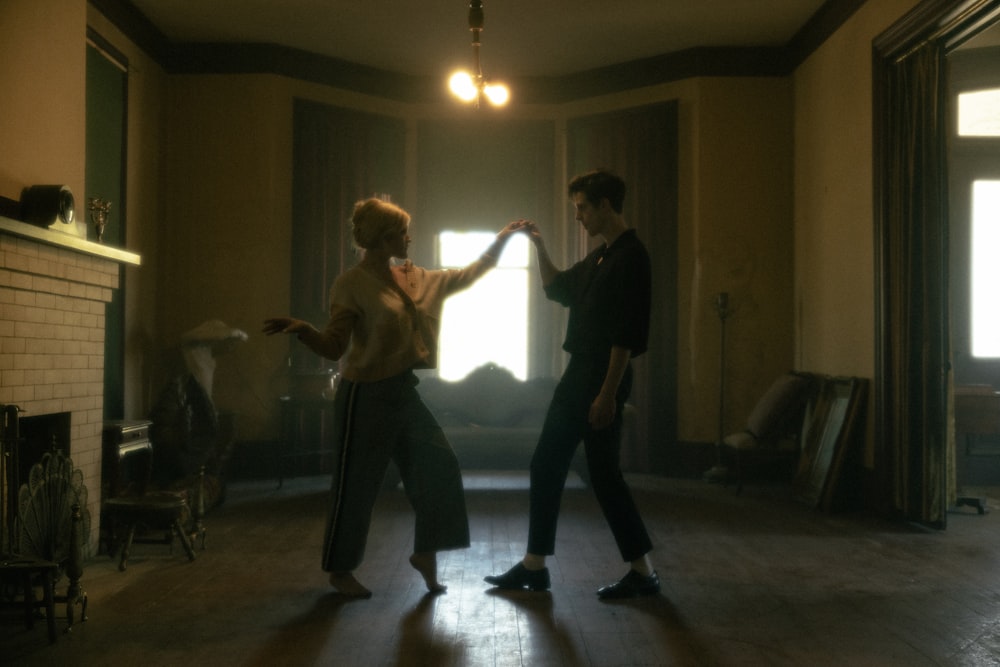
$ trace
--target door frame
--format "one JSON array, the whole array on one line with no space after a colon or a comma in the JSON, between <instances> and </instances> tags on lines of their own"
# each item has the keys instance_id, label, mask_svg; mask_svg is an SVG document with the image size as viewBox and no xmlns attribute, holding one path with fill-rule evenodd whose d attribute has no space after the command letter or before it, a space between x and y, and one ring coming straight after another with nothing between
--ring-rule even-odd
<instances>
[{"instance_id":1,"label":"door frame","mask_svg":"<svg viewBox=\"0 0 1000 667\"><path fill-rule=\"evenodd\" d=\"M912 233L910 211L923 202L919 185L904 193L890 191L893 165L888 127L896 110L889 107L897 70L918 52L931 54L941 62L950 50L1000 19L1000 4L993 0L924 0L873 42L873 123L875 270L875 465L880 509L886 514L940 528L945 527L947 505L948 397L951 378L949 356L950 315L947 296L948 224L946 210L920 211L925 257L938 262L939 274L924 277L933 283L934 295L927 297L928 284L907 284L902 272L894 271L889 259L905 251L903 238ZM944 113L930 113L919 119L914 111L913 125L927 146L944 147L947 135ZM913 305L898 301L914 294L918 304L930 304L935 310L922 314L920 338L900 355L893 348L901 338L911 342L912 331L903 331L913 320L898 314L913 316ZM942 148L940 160L928 166L921 185L936 188L945 202L947 190L947 165ZM939 97L948 95L946 76L922 84L939 87ZM920 419L900 418L900 405L912 411L919 405Z\"/></svg>"}]
</instances>

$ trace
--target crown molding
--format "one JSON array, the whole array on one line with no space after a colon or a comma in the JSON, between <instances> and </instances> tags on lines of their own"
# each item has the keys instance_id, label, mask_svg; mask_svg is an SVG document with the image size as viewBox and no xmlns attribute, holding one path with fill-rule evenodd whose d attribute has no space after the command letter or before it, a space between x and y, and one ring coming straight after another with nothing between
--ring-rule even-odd
<instances>
[{"instance_id":1,"label":"crown molding","mask_svg":"<svg viewBox=\"0 0 1000 667\"><path fill-rule=\"evenodd\" d=\"M128 0L87 0L170 74L274 74L403 102L420 103L440 101L446 94L443 84L433 77L402 74L278 45L257 43L173 43ZM765 48L716 48L700 47L556 77L526 77L510 80L520 103L560 103L696 77L786 77L864 4L866 0L827 0L786 46Z\"/></svg>"},{"instance_id":2,"label":"crown molding","mask_svg":"<svg viewBox=\"0 0 1000 667\"><path fill-rule=\"evenodd\" d=\"M139 47L162 66L166 63L172 48L170 41L149 19L127 0L88 0L89 4L101 13Z\"/></svg>"}]
</instances>

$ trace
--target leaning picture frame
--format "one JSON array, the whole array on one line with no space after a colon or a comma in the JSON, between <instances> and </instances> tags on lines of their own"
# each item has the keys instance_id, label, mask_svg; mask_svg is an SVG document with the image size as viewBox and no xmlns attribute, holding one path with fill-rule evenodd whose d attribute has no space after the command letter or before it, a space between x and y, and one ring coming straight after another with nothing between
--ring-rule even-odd
<instances>
[{"instance_id":1,"label":"leaning picture frame","mask_svg":"<svg viewBox=\"0 0 1000 667\"><path fill-rule=\"evenodd\" d=\"M851 456L856 453L857 430L867 396L868 380L855 377L823 377L816 400L808 408L803 429L801 457L793 483L793 494L795 499L828 512L837 505L838 491Z\"/></svg>"}]
</instances>

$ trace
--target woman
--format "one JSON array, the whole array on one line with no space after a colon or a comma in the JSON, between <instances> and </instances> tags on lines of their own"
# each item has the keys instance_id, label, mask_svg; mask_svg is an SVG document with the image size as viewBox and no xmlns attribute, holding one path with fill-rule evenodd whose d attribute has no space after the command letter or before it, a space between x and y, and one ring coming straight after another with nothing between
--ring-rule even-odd
<instances>
[{"instance_id":1,"label":"woman","mask_svg":"<svg viewBox=\"0 0 1000 667\"><path fill-rule=\"evenodd\" d=\"M437 551L469 547L469 531L459 464L440 427L416 392L417 379L412 369L435 367L438 331L444 298L471 285L493 267L509 238L526 224L523 220L507 224L482 256L464 269L426 271L407 260L410 216L396 205L372 198L356 203L352 218L354 243L365 252L361 261L336 279L331 290L330 320L321 332L305 321L287 317L264 320L264 334L293 333L314 352L335 361L347 352L334 402L338 433L330 508L323 550L323 570L330 573L330 584L343 595L366 598L372 595L352 574L362 560L374 503L391 458L397 464L408 498L416 513L414 549L409 562L422 576L429 591L436 593L446 589L437 579ZM393 258L407 261L395 266Z\"/></svg>"}]
</instances>

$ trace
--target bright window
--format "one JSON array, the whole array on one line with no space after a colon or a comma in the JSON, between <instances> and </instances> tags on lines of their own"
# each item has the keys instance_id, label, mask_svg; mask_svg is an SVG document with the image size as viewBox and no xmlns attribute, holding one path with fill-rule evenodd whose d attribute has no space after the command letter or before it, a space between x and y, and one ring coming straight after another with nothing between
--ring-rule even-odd
<instances>
[{"instance_id":1,"label":"bright window","mask_svg":"<svg viewBox=\"0 0 1000 667\"><path fill-rule=\"evenodd\" d=\"M978 180L973 183L972 196L972 233L971 237L972 269L971 311L972 315L972 353L974 357L1000 358L1000 293L997 288L1000 283L1000 262L996 261L1000 253L1000 180Z\"/></svg>"},{"instance_id":2,"label":"bright window","mask_svg":"<svg viewBox=\"0 0 1000 667\"><path fill-rule=\"evenodd\" d=\"M958 94L958 132L960 136L1000 137L1000 88Z\"/></svg>"},{"instance_id":3,"label":"bright window","mask_svg":"<svg viewBox=\"0 0 1000 667\"><path fill-rule=\"evenodd\" d=\"M522 380L527 379L527 352L529 245L526 235L518 234L511 237L496 268L488 273L467 290L451 296L445 302L440 335L439 374L443 379L451 381L460 380L477 367L490 362L505 368ZM458 268L466 266L480 256L496 237L491 232L464 232L446 231L439 235L439 255L442 268Z\"/></svg>"}]
</instances>

